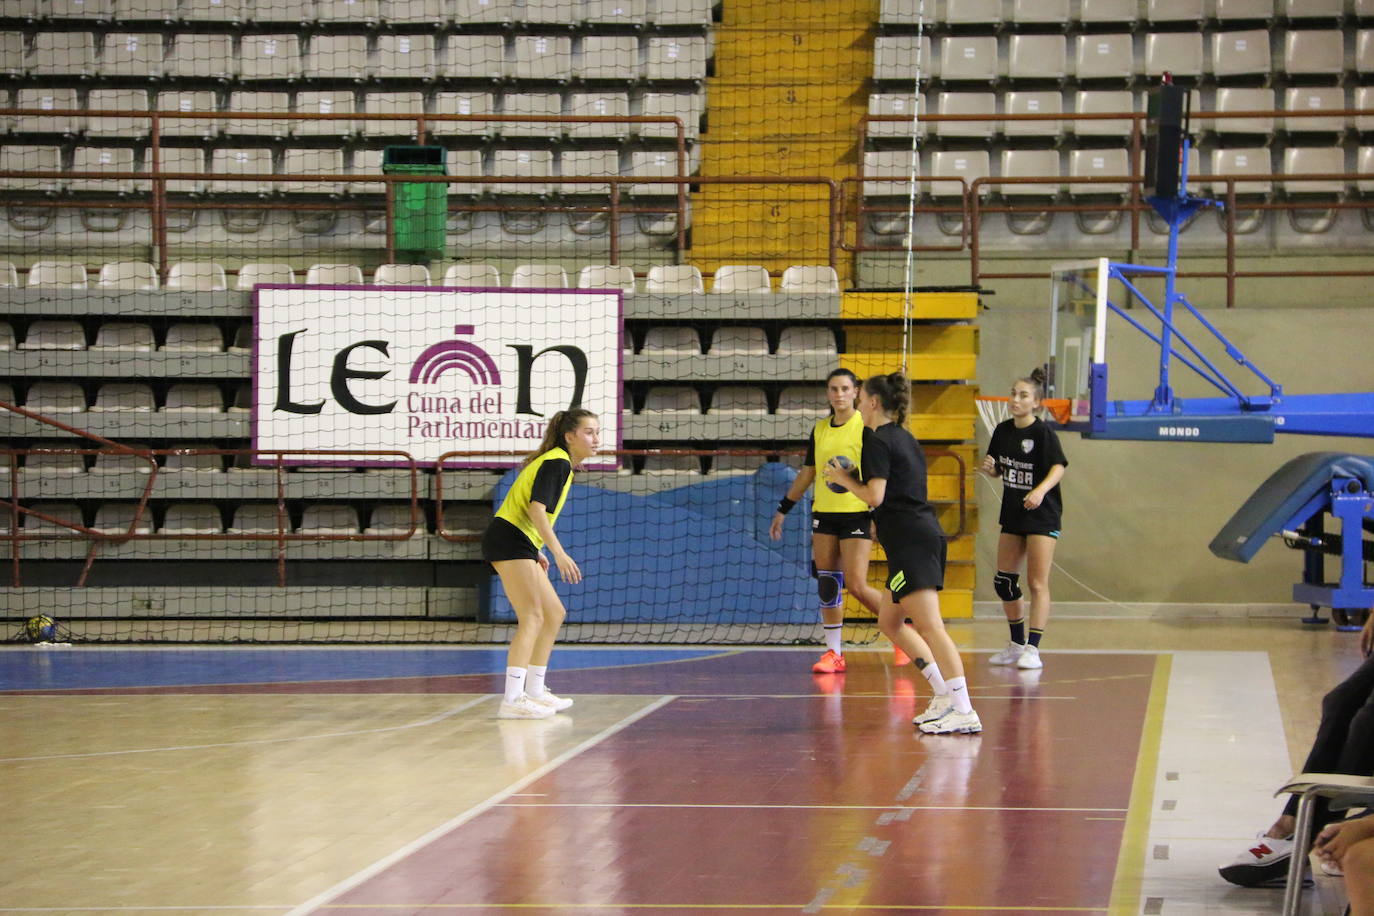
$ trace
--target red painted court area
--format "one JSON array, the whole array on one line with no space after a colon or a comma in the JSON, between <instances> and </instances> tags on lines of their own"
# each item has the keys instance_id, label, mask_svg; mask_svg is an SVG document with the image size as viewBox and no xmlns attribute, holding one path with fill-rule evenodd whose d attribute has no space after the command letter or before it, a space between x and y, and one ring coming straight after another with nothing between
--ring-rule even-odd
<instances>
[{"instance_id":1,"label":"red painted court area","mask_svg":"<svg viewBox=\"0 0 1374 916\"><path fill-rule=\"evenodd\" d=\"M801 652L744 652L709 659L647 666L559 673L553 681L561 694L662 694L662 704L339 894L315 911L325 913L692 913L740 908L752 912L1105 912L1110 899L1155 665L1154 655L1055 655L1042 673L992 669L981 655L968 660L974 700L986 728L981 736L923 737L909 722L929 692L913 667L894 671L879 653L852 653L847 675L813 677ZM505 727L542 728L550 722L506 722Z\"/></svg>"}]
</instances>

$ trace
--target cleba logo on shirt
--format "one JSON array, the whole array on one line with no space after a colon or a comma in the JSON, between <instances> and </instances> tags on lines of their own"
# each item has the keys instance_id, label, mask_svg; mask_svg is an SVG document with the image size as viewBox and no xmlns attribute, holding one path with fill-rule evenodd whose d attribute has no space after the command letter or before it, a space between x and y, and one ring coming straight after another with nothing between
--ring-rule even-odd
<instances>
[{"instance_id":1,"label":"cleba logo on shirt","mask_svg":"<svg viewBox=\"0 0 1374 916\"><path fill-rule=\"evenodd\" d=\"M1028 454L1034 449L1034 441L1031 439L1024 439L1020 441L1023 454Z\"/></svg>"}]
</instances>

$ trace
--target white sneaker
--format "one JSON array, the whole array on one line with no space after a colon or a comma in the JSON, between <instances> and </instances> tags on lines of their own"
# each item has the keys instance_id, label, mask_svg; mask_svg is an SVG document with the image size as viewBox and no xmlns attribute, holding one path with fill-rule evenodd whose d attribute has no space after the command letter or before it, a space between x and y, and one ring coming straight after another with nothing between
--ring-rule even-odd
<instances>
[{"instance_id":1,"label":"white sneaker","mask_svg":"<svg viewBox=\"0 0 1374 916\"><path fill-rule=\"evenodd\" d=\"M913 718L913 725L919 725L939 719L949 713L952 709L952 700L950 694L934 696L925 710Z\"/></svg>"},{"instance_id":2,"label":"white sneaker","mask_svg":"<svg viewBox=\"0 0 1374 916\"><path fill-rule=\"evenodd\" d=\"M988 662L993 665L1002 666L1015 664L1027 648L1026 644L1009 641L1004 649L992 655Z\"/></svg>"},{"instance_id":3,"label":"white sneaker","mask_svg":"<svg viewBox=\"0 0 1374 916\"><path fill-rule=\"evenodd\" d=\"M539 703L528 696L523 694L513 701L501 703L496 718L501 719L544 719L555 715L556 711L552 706Z\"/></svg>"},{"instance_id":4,"label":"white sneaker","mask_svg":"<svg viewBox=\"0 0 1374 916\"><path fill-rule=\"evenodd\" d=\"M1292 838L1274 838L1261 835L1257 840L1253 842L1231 862L1219 868L1220 876L1230 883L1246 887L1253 887L1286 880L1294 845Z\"/></svg>"},{"instance_id":5,"label":"white sneaker","mask_svg":"<svg viewBox=\"0 0 1374 916\"><path fill-rule=\"evenodd\" d=\"M1016 667L1025 670L1033 670L1043 668L1043 663L1037 646L1025 645L1024 650L1016 661Z\"/></svg>"},{"instance_id":6,"label":"white sneaker","mask_svg":"<svg viewBox=\"0 0 1374 916\"><path fill-rule=\"evenodd\" d=\"M982 724L975 710L967 713L959 713L952 710L949 713L937 719L923 723L919 727L922 732L928 734L975 734L982 731Z\"/></svg>"},{"instance_id":7,"label":"white sneaker","mask_svg":"<svg viewBox=\"0 0 1374 916\"><path fill-rule=\"evenodd\" d=\"M546 690L542 696L538 697L529 697L534 703L552 708L556 712L560 712L572 707L575 701L571 698L560 697Z\"/></svg>"}]
</instances>

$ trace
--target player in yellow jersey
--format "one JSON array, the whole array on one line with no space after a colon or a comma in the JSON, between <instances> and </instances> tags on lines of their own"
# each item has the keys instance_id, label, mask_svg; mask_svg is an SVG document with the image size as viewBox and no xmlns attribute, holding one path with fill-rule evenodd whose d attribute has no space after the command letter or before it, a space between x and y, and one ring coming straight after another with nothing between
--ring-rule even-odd
<instances>
[{"instance_id":1,"label":"player in yellow jersey","mask_svg":"<svg viewBox=\"0 0 1374 916\"><path fill-rule=\"evenodd\" d=\"M803 467L786 494L772 520L769 533L773 540L781 540L784 517L813 483L812 547L826 651L813 666L814 673L843 673L847 667L842 648L843 594L846 590L877 616L883 602L882 594L866 581L872 542L870 506L849 492L817 480L816 470L835 458L853 468L861 467L865 438L871 436L855 406L860 384L852 371L843 368L832 371L827 379L827 395L832 415L817 421L812 431ZM906 664L905 653L897 655L898 664ZM927 650L922 658L931 658Z\"/></svg>"},{"instance_id":2,"label":"player in yellow jersey","mask_svg":"<svg viewBox=\"0 0 1374 916\"><path fill-rule=\"evenodd\" d=\"M547 545L564 583L580 583L582 572L560 543L552 528L571 487L573 469L600 449L600 428L596 416L583 408L555 413L537 450L528 457L482 538L482 556L498 574L517 617L517 628L508 650L504 696L498 712L498 718L531 719L546 718L573 705L572 699L559 697L546 690L545 679L549 657L566 612L548 577L549 560L541 550Z\"/></svg>"}]
</instances>

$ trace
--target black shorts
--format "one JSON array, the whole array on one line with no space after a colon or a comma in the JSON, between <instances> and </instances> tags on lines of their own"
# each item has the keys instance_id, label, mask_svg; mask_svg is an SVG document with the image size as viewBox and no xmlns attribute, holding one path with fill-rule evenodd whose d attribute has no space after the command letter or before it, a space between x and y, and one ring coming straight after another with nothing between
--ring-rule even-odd
<instances>
[{"instance_id":1,"label":"black shorts","mask_svg":"<svg viewBox=\"0 0 1374 916\"><path fill-rule=\"evenodd\" d=\"M489 563L510 560L526 559L538 562L539 553L526 535L515 526L503 518L494 517L483 535L481 542L481 552L483 560Z\"/></svg>"},{"instance_id":2,"label":"black shorts","mask_svg":"<svg viewBox=\"0 0 1374 916\"><path fill-rule=\"evenodd\" d=\"M1061 536L1061 530L1057 527L1052 528L1044 527L1026 526L1022 525L1014 529L1003 526L1000 533L1021 537L1025 537L1033 535L1045 536L1057 539Z\"/></svg>"},{"instance_id":3,"label":"black shorts","mask_svg":"<svg viewBox=\"0 0 1374 916\"><path fill-rule=\"evenodd\" d=\"M858 538L871 540L871 514L867 512L812 512L812 533L833 536L841 540Z\"/></svg>"},{"instance_id":4,"label":"black shorts","mask_svg":"<svg viewBox=\"0 0 1374 916\"><path fill-rule=\"evenodd\" d=\"M922 525L908 527L899 527L892 531L880 530L879 538L887 558L888 576L886 585L895 602L913 592L924 589L942 590L947 556L947 542L942 533Z\"/></svg>"}]
</instances>

